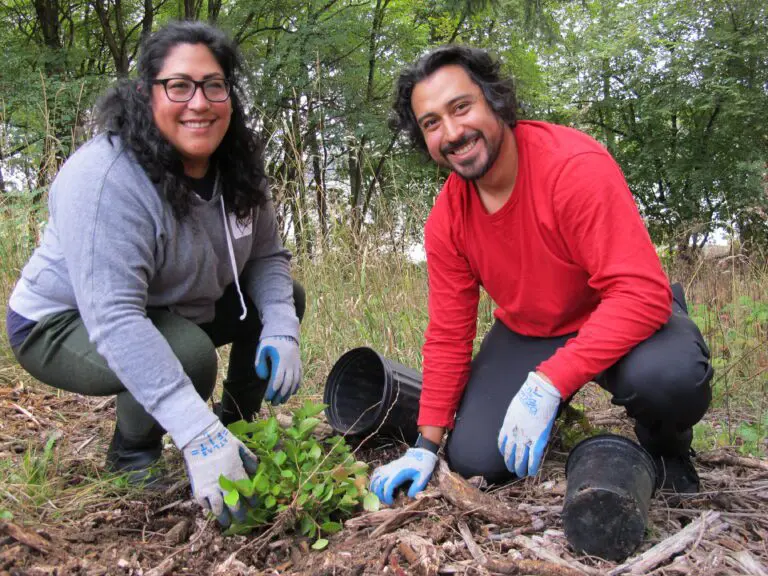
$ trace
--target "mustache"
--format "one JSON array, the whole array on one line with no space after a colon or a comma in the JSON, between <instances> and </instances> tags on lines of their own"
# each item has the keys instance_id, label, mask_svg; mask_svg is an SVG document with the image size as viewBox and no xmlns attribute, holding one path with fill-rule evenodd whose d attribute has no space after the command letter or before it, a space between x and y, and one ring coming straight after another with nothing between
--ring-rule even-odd
<instances>
[{"instance_id":1,"label":"mustache","mask_svg":"<svg viewBox=\"0 0 768 576\"><path fill-rule=\"evenodd\" d=\"M479 137L482 138L483 136L480 131L473 131L464 135L460 139L453 142L446 143L440 150L443 155L449 154L462 147L472 140Z\"/></svg>"}]
</instances>

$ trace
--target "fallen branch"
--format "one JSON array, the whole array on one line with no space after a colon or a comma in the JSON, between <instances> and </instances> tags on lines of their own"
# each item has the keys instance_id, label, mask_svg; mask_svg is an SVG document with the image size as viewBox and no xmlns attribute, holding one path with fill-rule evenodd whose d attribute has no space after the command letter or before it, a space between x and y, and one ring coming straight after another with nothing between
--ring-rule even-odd
<instances>
[{"instance_id":1,"label":"fallen branch","mask_svg":"<svg viewBox=\"0 0 768 576\"><path fill-rule=\"evenodd\" d=\"M444 498L454 505L462 510L479 516L492 523L502 526L520 526L530 524L532 519L528 514L513 509L497 499L478 490L457 474L450 471L446 462L442 458L439 462L437 478L440 491Z\"/></svg>"},{"instance_id":2,"label":"fallen branch","mask_svg":"<svg viewBox=\"0 0 768 576\"><path fill-rule=\"evenodd\" d=\"M491 560L485 563L485 567L492 572L507 575L557 576L583 576L583 572L564 566L557 565L552 563L533 560L503 561Z\"/></svg>"},{"instance_id":3,"label":"fallen branch","mask_svg":"<svg viewBox=\"0 0 768 576\"><path fill-rule=\"evenodd\" d=\"M475 541L471 532L467 524L462 520L460 520L457 525L461 536L467 546L467 548L473 558L482 564L487 563L487 558Z\"/></svg>"},{"instance_id":4,"label":"fallen branch","mask_svg":"<svg viewBox=\"0 0 768 576\"><path fill-rule=\"evenodd\" d=\"M38 427L42 427L42 425L38 419L28 410L15 403L11 402L11 406L30 420Z\"/></svg>"},{"instance_id":5,"label":"fallen branch","mask_svg":"<svg viewBox=\"0 0 768 576\"><path fill-rule=\"evenodd\" d=\"M20 527L12 523L0 521L0 534L4 534L26 546L35 550L43 554L51 554L53 550L52 544L38 535L34 533L26 531Z\"/></svg>"},{"instance_id":6,"label":"fallen branch","mask_svg":"<svg viewBox=\"0 0 768 576\"><path fill-rule=\"evenodd\" d=\"M710 530L714 533L720 532L728 526L720 521L720 513L711 510L704 513L697 519L675 534L660 542L645 552L616 567L608 572L606 576L615 576L628 572L635 574L646 574L653 568L685 549L689 545L702 539L703 535Z\"/></svg>"},{"instance_id":7,"label":"fallen branch","mask_svg":"<svg viewBox=\"0 0 768 576\"><path fill-rule=\"evenodd\" d=\"M768 460L733 455L723 450L715 450L697 455L697 460L709 464L734 466L768 471Z\"/></svg>"}]
</instances>

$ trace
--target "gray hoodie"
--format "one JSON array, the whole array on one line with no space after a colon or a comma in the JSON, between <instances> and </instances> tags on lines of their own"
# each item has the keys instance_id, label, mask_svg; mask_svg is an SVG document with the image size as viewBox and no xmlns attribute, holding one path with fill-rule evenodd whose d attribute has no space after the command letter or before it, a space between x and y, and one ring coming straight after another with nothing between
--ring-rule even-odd
<instances>
[{"instance_id":1,"label":"gray hoodie","mask_svg":"<svg viewBox=\"0 0 768 576\"><path fill-rule=\"evenodd\" d=\"M24 269L8 303L13 311L34 321L65 310L78 309L92 342L122 383L172 437L177 446L182 447L217 419L197 393L167 342L146 316L146 307L165 307L198 324L213 320L215 302L240 275L243 290L257 306L263 325L262 336L299 336L299 325L294 306L289 252L282 246L271 202L255 212L252 222L242 227L231 213L226 213L218 186L209 202L194 196L190 213L180 221L138 163L118 138L100 135L79 149L62 167L49 193L49 219L41 243Z\"/></svg>"}]
</instances>

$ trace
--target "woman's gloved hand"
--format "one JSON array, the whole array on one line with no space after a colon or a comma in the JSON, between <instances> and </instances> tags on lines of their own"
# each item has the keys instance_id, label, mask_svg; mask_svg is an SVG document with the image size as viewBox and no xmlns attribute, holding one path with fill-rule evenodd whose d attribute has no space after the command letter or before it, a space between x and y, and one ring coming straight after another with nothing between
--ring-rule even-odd
<instances>
[{"instance_id":1,"label":"woman's gloved hand","mask_svg":"<svg viewBox=\"0 0 768 576\"><path fill-rule=\"evenodd\" d=\"M255 366L258 377L264 379L269 378L268 384L264 398L275 406L283 403L298 390L302 377L302 367L298 341L291 336L274 336L261 339L256 353Z\"/></svg>"},{"instance_id":2,"label":"woman's gloved hand","mask_svg":"<svg viewBox=\"0 0 768 576\"><path fill-rule=\"evenodd\" d=\"M411 498L424 489L432 474L439 456L424 448L410 448L404 456L386 465L377 468L372 476L369 489L378 496L379 500L389 505L393 505L393 495L395 490L406 482L412 482L407 494Z\"/></svg>"},{"instance_id":3,"label":"woman's gloved hand","mask_svg":"<svg viewBox=\"0 0 768 576\"><path fill-rule=\"evenodd\" d=\"M235 509L226 508L224 501L224 492L219 483L219 477L222 475L233 481L247 478L255 473L258 467L258 459L248 448L218 421L217 421L188 443L182 450L194 498L204 509L212 512L223 527L229 526L233 517L241 521L245 520L246 509L241 501Z\"/></svg>"},{"instance_id":4,"label":"woman's gloved hand","mask_svg":"<svg viewBox=\"0 0 768 576\"><path fill-rule=\"evenodd\" d=\"M535 372L530 372L524 384L509 404L498 438L498 447L508 470L521 478L538 472L557 412L561 399L559 391Z\"/></svg>"}]
</instances>

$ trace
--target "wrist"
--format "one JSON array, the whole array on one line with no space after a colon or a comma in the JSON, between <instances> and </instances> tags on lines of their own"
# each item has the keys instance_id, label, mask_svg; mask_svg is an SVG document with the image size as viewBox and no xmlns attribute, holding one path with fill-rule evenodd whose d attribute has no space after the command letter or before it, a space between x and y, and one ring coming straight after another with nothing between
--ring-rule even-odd
<instances>
[{"instance_id":1,"label":"wrist","mask_svg":"<svg viewBox=\"0 0 768 576\"><path fill-rule=\"evenodd\" d=\"M419 432L421 436L430 441L436 444L441 445L445 431L445 428L441 426L425 425L419 426Z\"/></svg>"},{"instance_id":2,"label":"wrist","mask_svg":"<svg viewBox=\"0 0 768 576\"><path fill-rule=\"evenodd\" d=\"M440 444L432 441L428 439L421 434L419 434L414 444L414 448L419 448L424 449L436 455L440 448Z\"/></svg>"}]
</instances>

